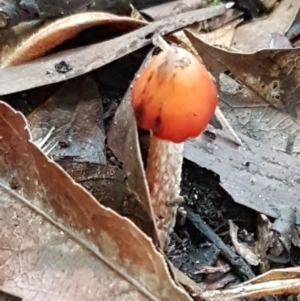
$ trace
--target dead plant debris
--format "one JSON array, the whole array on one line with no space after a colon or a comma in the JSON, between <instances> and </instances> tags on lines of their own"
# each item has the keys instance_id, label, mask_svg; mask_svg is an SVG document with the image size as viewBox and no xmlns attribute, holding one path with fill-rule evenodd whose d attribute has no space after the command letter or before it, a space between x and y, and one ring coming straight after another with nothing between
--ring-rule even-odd
<instances>
[{"instance_id":1,"label":"dead plant debris","mask_svg":"<svg viewBox=\"0 0 300 301\"><path fill-rule=\"evenodd\" d=\"M300 295L300 165L299 48L300 0L215 1L191 0L96 1L0 0L0 242L0 300L46 301L107 300L193 301L256 300L273 301L298 300ZM188 100L202 89L204 79L197 76L192 81L180 80L180 96L171 109L168 88L162 75L175 71L171 81L177 81L178 69L199 59L211 74L205 79L218 88L218 107L205 112L213 104L201 106L201 111L190 110ZM160 151L153 152L153 141L164 137L153 137L159 128L162 133L170 133L171 129L164 120L175 121L177 139L182 136L183 125L192 131L191 118L205 124L199 136L181 143L160 141ZM176 60L166 56L162 65L145 82L145 89L132 99L132 86L159 53L177 52ZM145 112L132 103L153 104L154 95L157 102L147 126L140 122ZM181 101L190 117L182 120ZM166 168L170 158L174 159L176 170ZM155 182L148 175L152 165L154 174ZM199 118L202 113L213 117L206 120ZM189 56L178 58L189 50L193 56ZM180 149L180 156L176 158L175 149ZM187 83L195 85L185 91ZM176 183L172 189L165 183ZM157 209L157 199L162 207Z\"/></svg>"}]
</instances>

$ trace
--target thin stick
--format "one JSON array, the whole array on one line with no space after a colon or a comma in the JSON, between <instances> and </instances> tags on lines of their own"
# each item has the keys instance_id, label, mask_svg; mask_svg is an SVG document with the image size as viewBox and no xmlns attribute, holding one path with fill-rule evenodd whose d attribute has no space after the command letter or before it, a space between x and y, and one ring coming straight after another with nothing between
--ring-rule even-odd
<instances>
[{"instance_id":1,"label":"thin stick","mask_svg":"<svg viewBox=\"0 0 300 301\"><path fill-rule=\"evenodd\" d=\"M238 145L242 145L242 141L240 139L237 135L233 128L231 126L226 118L223 114L219 107L217 107L215 113L216 118L217 118L221 125L223 129L225 129L230 133L233 138L235 143Z\"/></svg>"}]
</instances>

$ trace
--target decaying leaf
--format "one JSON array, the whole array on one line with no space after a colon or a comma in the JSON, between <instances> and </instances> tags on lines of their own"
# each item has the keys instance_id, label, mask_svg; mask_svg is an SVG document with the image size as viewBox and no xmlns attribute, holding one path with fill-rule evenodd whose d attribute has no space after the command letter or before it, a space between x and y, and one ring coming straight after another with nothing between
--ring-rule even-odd
<instances>
[{"instance_id":1,"label":"decaying leaf","mask_svg":"<svg viewBox=\"0 0 300 301\"><path fill-rule=\"evenodd\" d=\"M294 294L298 294L300 290L300 271L298 267L296 268L290 268L274 270L266 273L262 275L248 281L242 284L235 286L230 289L225 290L221 291L209 291L203 292L202 296L207 300L214 301L221 301L237 299L244 298L258 298L264 296L268 296Z\"/></svg>"},{"instance_id":2,"label":"decaying leaf","mask_svg":"<svg viewBox=\"0 0 300 301\"><path fill-rule=\"evenodd\" d=\"M233 38L235 29L242 20L243 19L237 19L221 27L220 28L208 33L201 33L195 34L198 38L204 41L205 43L217 46L226 48L230 48L232 43Z\"/></svg>"},{"instance_id":3,"label":"decaying leaf","mask_svg":"<svg viewBox=\"0 0 300 301\"><path fill-rule=\"evenodd\" d=\"M106 164L106 155L104 142L106 138L103 121L103 109L101 99L95 82L89 74L88 76L79 77L64 83L55 94L50 97L49 99L39 106L27 117L29 122L34 142L40 145L46 137L46 141L41 145L43 149L50 157L62 159L66 157L71 158L75 161L80 162L84 162Z\"/></svg>"},{"instance_id":4,"label":"decaying leaf","mask_svg":"<svg viewBox=\"0 0 300 301\"><path fill-rule=\"evenodd\" d=\"M237 78L243 82L265 100L277 109L286 111L291 114L295 111L296 101L294 100L297 96L297 84L300 80L298 75L297 60L299 49L275 50L263 50L259 51L254 54L243 54L226 51L209 45L196 38L190 31L184 31L214 76L218 79L221 72L228 70ZM212 58L218 57L218 62Z\"/></svg>"},{"instance_id":5,"label":"decaying leaf","mask_svg":"<svg viewBox=\"0 0 300 301\"><path fill-rule=\"evenodd\" d=\"M82 185L102 204L129 218L156 242L155 228L151 214L141 203L135 192L127 187L126 175L121 169L107 164L105 140L106 138L103 121L104 117L102 103L96 84L92 77L88 74L63 83L58 91L36 109L27 117L34 142L41 147L45 153L67 171L77 183ZM140 178L133 173L127 176L129 182L138 183L134 188L141 192ZM132 161L137 163L135 153L130 152L133 156ZM118 143L118 147L123 148Z\"/></svg>"},{"instance_id":6,"label":"decaying leaf","mask_svg":"<svg viewBox=\"0 0 300 301\"><path fill-rule=\"evenodd\" d=\"M0 290L17 295L25 300L93 300L97 299L110 300L192 300L185 291L176 285L171 278L162 255L155 249L150 240L131 222L99 204L90 194L77 184L60 168L43 154L32 141L25 118L1 101L0 106L1 125L0 130L0 192L1 196L0 207L0 227L1 257Z\"/></svg>"},{"instance_id":7,"label":"decaying leaf","mask_svg":"<svg viewBox=\"0 0 300 301\"><path fill-rule=\"evenodd\" d=\"M142 15L153 21L161 20L161 19L174 15L193 10L198 9L205 6L206 2L207 1L199 0L177 0L175 1L171 1L166 3L162 3L156 6L152 6L148 8L141 10Z\"/></svg>"},{"instance_id":8,"label":"decaying leaf","mask_svg":"<svg viewBox=\"0 0 300 301\"><path fill-rule=\"evenodd\" d=\"M298 155L300 147L299 105L298 103L299 85L300 79L297 65L299 49L273 50L262 50L254 54L243 54L226 51L209 45L196 38L191 32L185 31L188 37L199 54L215 78L219 80L219 86L223 77L219 75L228 70L245 85L247 89L238 86L236 94L241 93L238 95L230 95L225 99L224 94L220 97L225 100L222 107L232 122L233 127L256 139L267 143L277 149L291 154ZM221 85L220 90L224 89Z\"/></svg>"},{"instance_id":9,"label":"decaying leaf","mask_svg":"<svg viewBox=\"0 0 300 301\"><path fill-rule=\"evenodd\" d=\"M220 107L234 129L256 140L267 144L276 150L290 154L298 155L299 146L299 139L296 139L300 128L300 125L293 119L291 115L283 111L279 111L248 87L238 82L228 75L221 73L219 77L220 89Z\"/></svg>"},{"instance_id":10,"label":"decaying leaf","mask_svg":"<svg viewBox=\"0 0 300 301\"><path fill-rule=\"evenodd\" d=\"M248 207L272 217L277 218L281 209L286 206L290 206L295 208L299 208L300 164L297 159L284 153L277 152L270 147L241 134L239 135L244 145L239 147L233 143L220 131L209 125L208 130L214 133L216 139L212 140L207 135L202 135L194 140L187 141L185 145L185 158L195 163L204 168L211 170L220 177L220 185L230 194L234 201ZM300 210L296 211L296 223L300 225Z\"/></svg>"},{"instance_id":11,"label":"decaying leaf","mask_svg":"<svg viewBox=\"0 0 300 301\"><path fill-rule=\"evenodd\" d=\"M27 64L0 69L0 95L5 95L53 83L59 82L79 76L101 67L111 62L143 47L151 43L150 37L154 32L165 35L185 27L190 24L202 21L220 15L226 11L227 7L225 4L207 8L185 13L164 19L150 24L125 35L107 41L70 50L66 50L40 59L37 59Z\"/></svg>"},{"instance_id":12,"label":"decaying leaf","mask_svg":"<svg viewBox=\"0 0 300 301\"><path fill-rule=\"evenodd\" d=\"M233 40L232 47L236 50L246 53L252 53L259 50L264 49L268 49L271 38L271 34L275 32L284 35L288 30L292 24L296 16L300 6L300 0L282 0L279 5L275 8L269 16L256 20L246 24L242 25L236 29Z\"/></svg>"},{"instance_id":13,"label":"decaying leaf","mask_svg":"<svg viewBox=\"0 0 300 301\"><path fill-rule=\"evenodd\" d=\"M130 99L131 95L131 88L129 88L124 97L115 114L113 123L108 132L108 144L110 148L119 161L123 163L125 172L128 178L128 185L131 190L136 192L142 205L146 209L154 224L154 228L155 232L152 236L155 242L159 243L153 211L151 204L150 196L147 182L144 170L143 165L138 138L137 127ZM148 63L152 56L153 51L150 51L146 57L140 69L140 70Z\"/></svg>"},{"instance_id":14,"label":"decaying leaf","mask_svg":"<svg viewBox=\"0 0 300 301\"><path fill-rule=\"evenodd\" d=\"M116 166L85 162L77 162L68 157L64 159L56 159L55 162L59 164L74 180L85 188L104 206L110 208L122 216L126 217L132 221L149 237L158 245L157 236L153 219L141 202L137 193L129 188L125 171ZM134 178L133 174L130 178Z\"/></svg>"},{"instance_id":15,"label":"decaying leaf","mask_svg":"<svg viewBox=\"0 0 300 301\"><path fill-rule=\"evenodd\" d=\"M238 227L230 220L229 221L230 234L232 241L232 242L238 254L248 262L248 264L256 266L258 265L260 261L258 256L256 255L252 249L244 244L239 242L238 239L237 235L238 231Z\"/></svg>"},{"instance_id":16,"label":"decaying leaf","mask_svg":"<svg viewBox=\"0 0 300 301\"><path fill-rule=\"evenodd\" d=\"M274 222L271 227L270 240L271 243L268 252L268 260L278 263L288 263L290 260L290 254L292 243L292 239L295 234L295 230L296 214L294 208L286 207L281 210L280 215Z\"/></svg>"},{"instance_id":17,"label":"decaying leaf","mask_svg":"<svg viewBox=\"0 0 300 301\"><path fill-rule=\"evenodd\" d=\"M37 30L34 34L20 43L16 48L11 50L11 53L7 53L6 56L2 57L1 63L2 67L5 67L17 65L33 60L44 55L52 49L67 40L72 38L84 30L90 27L109 24L112 24L116 27L126 27L134 30L147 24L148 23L127 17L121 17L107 13L97 12L84 12L86 13L81 13L62 18L48 24L42 28Z\"/></svg>"},{"instance_id":18,"label":"decaying leaf","mask_svg":"<svg viewBox=\"0 0 300 301\"><path fill-rule=\"evenodd\" d=\"M40 20L44 21L48 19L52 19L82 11L90 10L97 11L97 10L124 15L129 11L129 0L115 1L99 0L95 1L89 0L33 0L18 1L1 0L0 4L1 8L1 19L0 28L11 27L23 22L34 20ZM151 4L151 0L147 0L140 3L139 7L143 7L143 5Z\"/></svg>"}]
</instances>

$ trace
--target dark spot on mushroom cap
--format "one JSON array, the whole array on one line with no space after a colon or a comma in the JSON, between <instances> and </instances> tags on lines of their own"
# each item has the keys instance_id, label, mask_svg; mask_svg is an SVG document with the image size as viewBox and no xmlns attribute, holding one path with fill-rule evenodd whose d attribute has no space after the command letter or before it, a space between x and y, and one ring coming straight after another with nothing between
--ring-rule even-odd
<instances>
[{"instance_id":1,"label":"dark spot on mushroom cap","mask_svg":"<svg viewBox=\"0 0 300 301\"><path fill-rule=\"evenodd\" d=\"M160 128L162 123L161 118L158 114L158 117L157 115L154 121L154 128L155 130L159 130L159 128Z\"/></svg>"},{"instance_id":2,"label":"dark spot on mushroom cap","mask_svg":"<svg viewBox=\"0 0 300 301\"><path fill-rule=\"evenodd\" d=\"M138 124L144 117L145 113L143 105L142 104L138 106L134 109L134 113Z\"/></svg>"}]
</instances>

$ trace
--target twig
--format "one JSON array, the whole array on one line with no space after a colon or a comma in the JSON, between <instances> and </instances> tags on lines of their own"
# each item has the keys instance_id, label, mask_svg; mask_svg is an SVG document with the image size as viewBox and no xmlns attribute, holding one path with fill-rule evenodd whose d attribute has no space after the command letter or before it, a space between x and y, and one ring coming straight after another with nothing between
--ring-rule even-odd
<instances>
[{"instance_id":1,"label":"twig","mask_svg":"<svg viewBox=\"0 0 300 301\"><path fill-rule=\"evenodd\" d=\"M251 269L242 258L228 248L225 244L215 233L201 218L199 215L195 214L191 208L186 205L183 205L187 213L187 219L192 222L196 229L200 231L209 241L215 244L217 248L219 248L226 261L231 264L236 273L244 280L248 280L256 276Z\"/></svg>"},{"instance_id":2,"label":"twig","mask_svg":"<svg viewBox=\"0 0 300 301\"><path fill-rule=\"evenodd\" d=\"M215 112L215 115L218 120L223 128L227 130L232 136L234 138L234 142L238 145L242 145L242 142L235 132L234 130L229 123L226 118L223 114L221 110L220 110L218 106Z\"/></svg>"}]
</instances>

